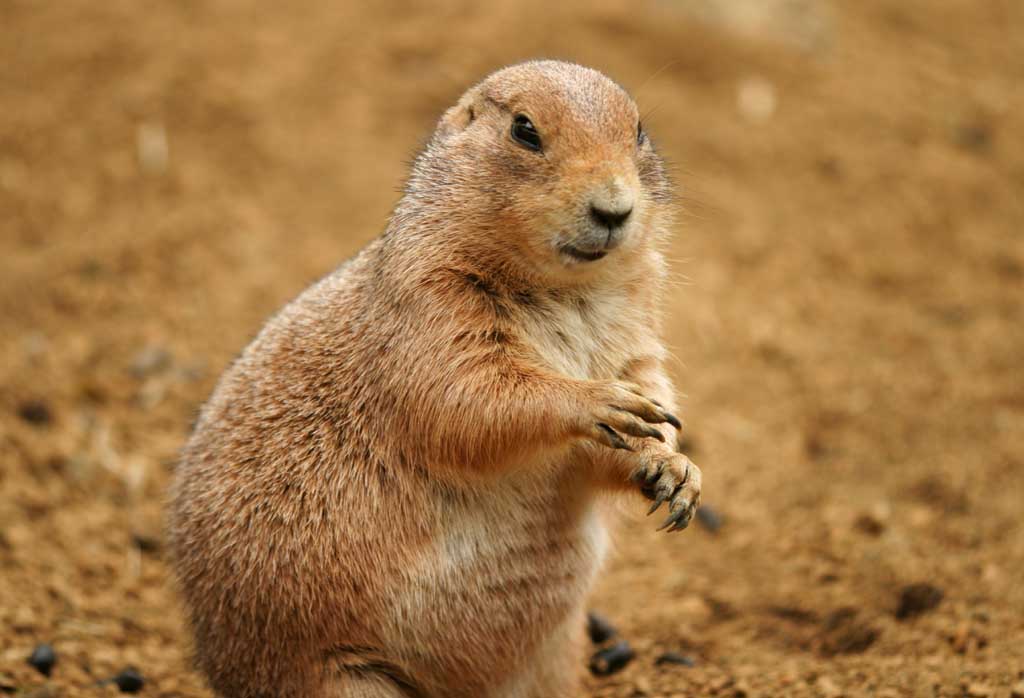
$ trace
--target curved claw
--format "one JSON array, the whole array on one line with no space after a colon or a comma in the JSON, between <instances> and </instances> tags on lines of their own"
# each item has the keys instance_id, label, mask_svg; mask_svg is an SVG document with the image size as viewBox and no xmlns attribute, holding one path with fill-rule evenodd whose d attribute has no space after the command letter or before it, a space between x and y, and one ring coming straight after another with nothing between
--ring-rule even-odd
<instances>
[{"instance_id":1,"label":"curved claw","mask_svg":"<svg viewBox=\"0 0 1024 698\"><path fill-rule=\"evenodd\" d=\"M687 516L681 521L676 523L665 532L667 533L671 533L676 531L680 531L686 529L690 523L691 517Z\"/></svg>"},{"instance_id":2,"label":"curved claw","mask_svg":"<svg viewBox=\"0 0 1024 698\"><path fill-rule=\"evenodd\" d=\"M692 517L692 504L687 500L684 505L677 511L670 513L666 519L657 530L660 531L667 528L669 533L677 530L681 530L687 527Z\"/></svg>"},{"instance_id":3,"label":"curved claw","mask_svg":"<svg viewBox=\"0 0 1024 698\"><path fill-rule=\"evenodd\" d=\"M667 413L650 411L640 411L617 405L612 405L613 409L635 418L636 422L632 427L635 431L632 435L640 437L646 436L659 439L664 442L665 438L661 431L652 427L648 427L647 424L659 424L671 421L665 417Z\"/></svg>"},{"instance_id":4,"label":"curved claw","mask_svg":"<svg viewBox=\"0 0 1024 698\"><path fill-rule=\"evenodd\" d=\"M675 416L667 411L663 410L664 417L666 422L667 422L677 430L681 430L682 425L679 419Z\"/></svg>"},{"instance_id":5,"label":"curved claw","mask_svg":"<svg viewBox=\"0 0 1024 698\"><path fill-rule=\"evenodd\" d=\"M647 515L654 513L661 504L666 501L672 500L679 489L680 485L676 485L675 487L668 488L662 487L657 490L658 494L651 507Z\"/></svg>"},{"instance_id":6,"label":"curved claw","mask_svg":"<svg viewBox=\"0 0 1024 698\"><path fill-rule=\"evenodd\" d=\"M664 434L658 429L648 426L638 420L627 419L616 425L618 428L625 433L638 438L654 438L664 442L665 438Z\"/></svg>"},{"instance_id":7,"label":"curved claw","mask_svg":"<svg viewBox=\"0 0 1024 698\"><path fill-rule=\"evenodd\" d=\"M598 423L597 427L604 432L607 442L607 444L614 448L631 451L633 450L625 440L612 428L608 425L603 423Z\"/></svg>"},{"instance_id":8,"label":"curved claw","mask_svg":"<svg viewBox=\"0 0 1024 698\"><path fill-rule=\"evenodd\" d=\"M668 496L663 493L657 496L653 502L646 515L649 516L657 511L657 510L668 498Z\"/></svg>"},{"instance_id":9,"label":"curved claw","mask_svg":"<svg viewBox=\"0 0 1024 698\"><path fill-rule=\"evenodd\" d=\"M665 436L660 430L652 428L648 428L643 430L643 434L647 437L656 439L664 443L665 441Z\"/></svg>"}]
</instances>

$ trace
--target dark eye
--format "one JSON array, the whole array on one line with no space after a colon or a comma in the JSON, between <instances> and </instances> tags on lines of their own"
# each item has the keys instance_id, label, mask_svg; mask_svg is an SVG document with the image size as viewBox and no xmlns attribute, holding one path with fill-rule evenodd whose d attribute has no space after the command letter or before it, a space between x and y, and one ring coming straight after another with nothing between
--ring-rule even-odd
<instances>
[{"instance_id":1,"label":"dark eye","mask_svg":"<svg viewBox=\"0 0 1024 698\"><path fill-rule=\"evenodd\" d=\"M511 135L513 139L522 146L534 151L540 152L542 148L540 136L530 119L524 115L520 114L515 116L511 128Z\"/></svg>"},{"instance_id":2,"label":"dark eye","mask_svg":"<svg viewBox=\"0 0 1024 698\"><path fill-rule=\"evenodd\" d=\"M642 146L645 141L647 137L646 133L643 128L642 123L638 121L637 128L637 147Z\"/></svg>"}]
</instances>

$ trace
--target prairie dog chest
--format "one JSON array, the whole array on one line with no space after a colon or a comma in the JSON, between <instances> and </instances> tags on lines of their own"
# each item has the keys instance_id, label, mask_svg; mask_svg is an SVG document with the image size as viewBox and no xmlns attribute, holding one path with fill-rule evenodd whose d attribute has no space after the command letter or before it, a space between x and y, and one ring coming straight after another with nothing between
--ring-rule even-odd
<instances>
[{"instance_id":1,"label":"prairie dog chest","mask_svg":"<svg viewBox=\"0 0 1024 698\"><path fill-rule=\"evenodd\" d=\"M601 291L565 299L547 299L523 315L523 338L537 353L543 362L559 373L573 378L582 379L614 376L630 357L630 350L644 330L636 306L627 295L620 291Z\"/></svg>"}]
</instances>

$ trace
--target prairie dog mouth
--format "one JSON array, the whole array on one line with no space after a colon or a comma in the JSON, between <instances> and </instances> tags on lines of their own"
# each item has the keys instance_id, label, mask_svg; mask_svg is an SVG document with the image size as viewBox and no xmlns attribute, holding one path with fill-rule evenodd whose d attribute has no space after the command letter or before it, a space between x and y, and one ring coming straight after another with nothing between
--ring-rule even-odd
<instances>
[{"instance_id":1,"label":"prairie dog mouth","mask_svg":"<svg viewBox=\"0 0 1024 698\"><path fill-rule=\"evenodd\" d=\"M571 245L565 245L560 248L560 252L577 261L589 262L599 260L607 255L609 249L603 249L594 251L582 250Z\"/></svg>"}]
</instances>

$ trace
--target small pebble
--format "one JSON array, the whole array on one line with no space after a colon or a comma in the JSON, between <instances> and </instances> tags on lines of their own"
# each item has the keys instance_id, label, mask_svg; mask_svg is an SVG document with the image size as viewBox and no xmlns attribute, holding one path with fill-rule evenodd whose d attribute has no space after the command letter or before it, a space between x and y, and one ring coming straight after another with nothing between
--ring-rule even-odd
<instances>
[{"instance_id":1,"label":"small pebble","mask_svg":"<svg viewBox=\"0 0 1024 698\"><path fill-rule=\"evenodd\" d=\"M131 363L131 372L138 378L142 378L159 372L170 366L172 358L170 353L162 347L151 345L140 351L133 359Z\"/></svg>"},{"instance_id":2,"label":"small pebble","mask_svg":"<svg viewBox=\"0 0 1024 698\"><path fill-rule=\"evenodd\" d=\"M43 643L36 646L28 658L26 662L42 674L47 677L51 676L51 671L57 660L56 654L53 648L48 644Z\"/></svg>"},{"instance_id":3,"label":"small pebble","mask_svg":"<svg viewBox=\"0 0 1024 698\"><path fill-rule=\"evenodd\" d=\"M928 583L918 583L906 586L902 589L898 607L895 614L897 618L902 619L911 618L920 615L937 607L944 597L943 591L937 587Z\"/></svg>"},{"instance_id":4,"label":"small pebble","mask_svg":"<svg viewBox=\"0 0 1024 698\"><path fill-rule=\"evenodd\" d=\"M1018 683L1011 688L1011 698L1024 698L1024 681Z\"/></svg>"},{"instance_id":5,"label":"small pebble","mask_svg":"<svg viewBox=\"0 0 1024 698\"><path fill-rule=\"evenodd\" d=\"M151 174L163 174L167 168L169 155L168 141L166 129L162 123L140 123L137 128L136 140L138 161L141 169Z\"/></svg>"},{"instance_id":6,"label":"small pebble","mask_svg":"<svg viewBox=\"0 0 1024 698\"><path fill-rule=\"evenodd\" d=\"M617 631L606 618L594 612L589 612L587 618L587 632L591 641L595 644L601 644L614 637L617 633Z\"/></svg>"},{"instance_id":7,"label":"small pebble","mask_svg":"<svg viewBox=\"0 0 1024 698\"><path fill-rule=\"evenodd\" d=\"M691 657L674 652L665 652L656 658L655 663L656 666L671 665L676 665L690 667L696 666L696 661Z\"/></svg>"},{"instance_id":8,"label":"small pebble","mask_svg":"<svg viewBox=\"0 0 1024 698\"><path fill-rule=\"evenodd\" d=\"M143 676L133 667L128 667L110 680L124 693L136 693L140 691L145 683Z\"/></svg>"},{"instance_id":9,"label":"small pebble","mask_svg":"<svg viewBox=\"0 0 1024 698\"><path fill-rule=\"evenodd\" d=\"M738 110L742 116L753 122L764 122L770 119L776 111L778 99L774 85L770 82L760 77L751 77L741 81L737 87L736 101Z\"/></svg>"},{"instance_id":10,"label":"small pebble","mask_svg":"<svg viewBox=\"0 0 1024 698\"><path fill-rule=\"evenodd\" d=\"M852 607L842 607L832 612L822 620L822 628L819 635L819 651L826 656L833 656L839 654L851 654L863 652L875 642L879 634L878 629L863 620L857 610Z\"/></svg>"},{"instance_id":11,"label":"small pebble","mask_svg":"<svg viewBox=\"0 0 1024 698\"><path fill-rule=\"evenodd\" d=\"M880 518L868 513L864 513L857 517L854 523L854 527L861 532L874 537L878 537L884 533L886 529L885 523Z\"/></svg>"},{"instance_id":12,"label":"small pebble","mask_svg":"<svg viewBox=\"0 0 1024 698\"><path fill-rule=\"evenodd\" d=\"M37 426L45 426L50 424L53 420L53 414L51 409L47 403L41 400L26 400L18 406L17 413L21 419L30 424Z\"/></svg>"},{"instance_id":13,"label":"small pebble","mask_svg":"<svg viewBox=\"0 0 1024 698\"><path fill-rule=\"evenodd\" d=\"M717 533L721 528L723 524L723 519L716 509L708 505L702 505L697 509L696 516L698 521L705 529L712 533Z\"/></svg>"},{"instance_id":14,"label":"small pebble","mask_svg":"<svg viewBox=\"0 0 1024 698\"><path fill-rule=\"evenodd\" d=\"M992 142L992 133L990 128L986 124L980 123L964 124L955 129L954 140L963 148L977 152L988 150Z\"/></svg>"},{"instance_id":15,"label":"small pebble","mask_svg":"<svg viewBox=\"0 0 1024 698\"><path fill-rule=\"evenodd\" d=\"M626 666L636 655L627 642L623 641L612 646L598 651L592 655L589 666L592 673L596 676L606 676L616 673Z\"/></svg>"},{"instance_id":16,"label":"small pebble","mask_svg":"<svg viewBox=\"0 0 1024 698\"><path fill-rule=\"evenodd\" d=\"M960 654L970 654L988 645L988 639L980 630L977 626L972 626L968 621L962 621L956 628L949 640L954 650Z\"/></svg>"},{"instance_id":17,"label":"small pebble","mask_svg":"<svg viewBox=\"0 0 1024 698\"><path fill-rule=\"evenodd\" d=\"M842 695L842 691L834 681L827 676L820 676L815 683L818 693L823 698L838 698Z\"/></svg>"},{"instance_id":18,"label":"small pebble","mask_svg":"<svg viewBox=\"0 0 1024 698\"><path fill-rule=\"evenodd\" d=\"M979 683L972 683L967 686L966 693L970 698L986 698L992 695L992 689L987 685Z\"/></svg>"},{"instance_id":19,"label":"small pebble","mask_svg":"<svg viewBox=\"0 0 1024 698\"><path fill-rule=\"evenodd\" d=\"M632 696L640 698L650 695L652 689L649 681L643 677L639 677L634 680Z\"/></svg>"}]
</instances>

